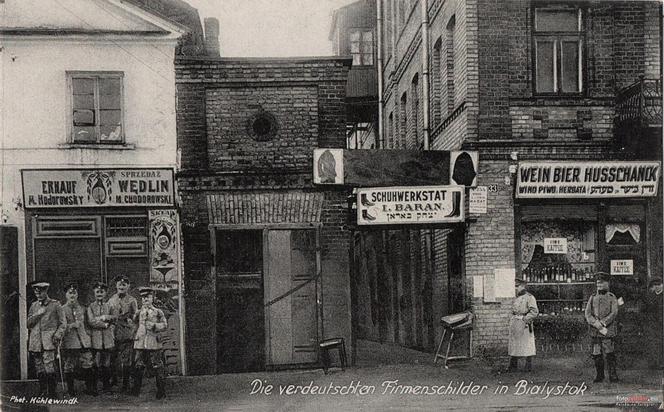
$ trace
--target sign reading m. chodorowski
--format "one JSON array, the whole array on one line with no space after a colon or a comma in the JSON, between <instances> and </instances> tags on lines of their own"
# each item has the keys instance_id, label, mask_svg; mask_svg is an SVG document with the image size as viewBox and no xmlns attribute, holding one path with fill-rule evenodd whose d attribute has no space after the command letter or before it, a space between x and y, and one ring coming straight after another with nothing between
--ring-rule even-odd
<instances>
[{"instance_id":1,"label":"sign reading m. chodorowski","mask_svg":"<svg viewBox=\"0 0 664 412\"><path fill-rule=\"evenodd\" d=\"M657 195L657 187L661 166L659 162L653 161L622 161L608 162L523 162L519 164L517 175L516 198L570 198L653 197Z\"/></svg>"},{"instance_id":2,"label":"sign reading m. chodorowski","mask_svg":"<svg viewBox=\"0 0 664 412\"><path fill-rule=\"evenodd\" d=\"M422 186L420 187L386 187L357 189L357 219L358 225L412 224L451 223L464 221L464 186Z\"/></svg>"},{"instance_id":3,"label":"sign reading m. chodorowski","mask_svg":"<svg viewBox=\"0 0 664 412\"><path fill-rule=\"evenodd\" d=\"M150 169L40 169L22 170L22 178L25 208L107 207L160 206L174 206L174 183L173 170L167 168Z\"/></svg>"}]
</instances>

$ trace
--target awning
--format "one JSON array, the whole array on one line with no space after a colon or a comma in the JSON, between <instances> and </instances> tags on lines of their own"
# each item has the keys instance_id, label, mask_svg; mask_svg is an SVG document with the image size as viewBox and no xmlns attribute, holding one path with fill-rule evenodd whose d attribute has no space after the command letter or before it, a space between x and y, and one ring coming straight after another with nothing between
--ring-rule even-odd
<instances>
[{"instance_id":1,"label":"awning","mask_svg":"<svg viewBox=\"0 0 664 412\"><path fill-rule=\"evenodd\" d=\"M235 193L211 194L207 196L207 203L209 223L213 225L240 225L263 224L306 223L313 223L320 222L324 197L324 193L291 191L280 193Z\"/></svg>"}]
</instances>

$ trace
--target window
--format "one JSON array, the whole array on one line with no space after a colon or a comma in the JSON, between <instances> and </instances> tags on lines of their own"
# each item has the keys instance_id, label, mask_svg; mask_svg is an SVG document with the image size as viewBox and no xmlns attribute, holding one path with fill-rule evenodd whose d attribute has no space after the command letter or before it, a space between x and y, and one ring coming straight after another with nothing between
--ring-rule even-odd
<instances>
[{"instance_id":1,"label":"window","mask_svg":"<svg viewBox=\"0 0 664 412\"><path fill-rule=\"evenodd\" d=\"M432 110L433 114L432 116L434 125L439 125L441 121L441 77L442 73L441 62L442 39L438 38L434 45L431 62L432 84Z\"/></svg>"},{"instance_id":2,"label":"window","mask_svg":"<svg viewBox=\"0 0 664 412\"><path fill-rule=\"evenodd\" d=\"M419 87L419 75L416 73L412 80L411 85L411 94L412 98L411 109L411 121L410 130L412 134L412 144L414 149L423 148L420 145L418 133L419 121L419 96L420 92Z\"/></svg>"},{"instance_id":3,"label":"window","mask_svg":"<svg viewBox=\"0 0 664 412\"><path fill-rule=\"evenodd\" d=\"M408 93L404 92L401 97L399 115L399 135L395 145L396 148L405 148L405 143L407 140L407 107L408 101L407 94Z\"/></svg>"},{"instance_id":4,"label":"window","mask_svg":"<svg viewBox=\"0 0 664 412\"><path fill-rule=\"evenodd\" d=\"M544 7L534 9L534 30L533 35L535 92L539 94L577 94L583 91L583 50L584 40L582 10L577 7Z\"/></svg>"},{"instance_id":5,"label":"window","mask_svg":"<svg viewBox=\"0 0 664 412\"><path fill-rule=\"evenodd\" d=\"M122 109L123 95L122 90L123 74L119 72L97 73L73 72L68 74L71 93L71 143L92 143L119 144L123 143L123 114Z\"/></svg>"},{"instance_id":6,"label":"window","mask_svg":"<svg viewBox=\"0 0 664 412\"><path fill-rule=\"evenodd\" d=\"M455 20L455 16L452 16L449 21L446 28L446 43L445 60L446 64L445 67L446 101L447 105L446 117L451 115L454 110L455 100L455 42L454 35L456 23Z\"/></svg>"},{"instance_id":7,"label":"window","mask_svg":"<svg viewBox=\"0 0 664 412\"><path fill-rule=\"evenodd\" d=\"M351 54L353 58L353 66L362 65L373 65L373 32L369 29L358 29L356 30L351 30L350 35L350 42Z\"/></svg>"}]
</instances>

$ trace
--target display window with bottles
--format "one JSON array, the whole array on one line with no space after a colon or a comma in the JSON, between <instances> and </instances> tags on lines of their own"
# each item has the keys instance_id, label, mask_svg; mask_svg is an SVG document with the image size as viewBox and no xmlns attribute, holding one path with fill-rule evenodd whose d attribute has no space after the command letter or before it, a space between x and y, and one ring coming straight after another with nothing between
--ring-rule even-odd
<instances>
[{"instance_id":1,"label":"display window with bottles","mask_svg":"<svg viewBox=\"0 0 664 412\"><path fill-rule=\"evenodd\" d=\"M517 241L519 246L517 259L521 277L528 281L530 292L536 297L541 315L583 315L585 304L595 289L594 275L598 270L612 274L612 291L627 302L637 302L648 271L645 203L634 203L607 205L602 203L584 204L522 205L518 207Z\"/></svg>"}]
</instances>

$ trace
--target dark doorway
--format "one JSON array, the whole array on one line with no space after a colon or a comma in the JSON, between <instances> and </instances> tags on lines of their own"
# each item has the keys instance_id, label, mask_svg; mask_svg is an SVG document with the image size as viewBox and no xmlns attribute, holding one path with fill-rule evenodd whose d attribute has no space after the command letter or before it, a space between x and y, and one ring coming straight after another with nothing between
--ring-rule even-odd
<instances>
[{"instance_id":1,"label":"dark doorway","mask_svg":"<svg viewBox=\"0 0 664 412\"><path fill-rule=\"evenodd\" d=\"M450 314L462 312L465 308L464 297L464 232L462 228L456 228L448 234L447 249L448 285L448 309Z\"/></svg>"},{"instance_id":2,"label":"dark doorway","mask_svg":"<svg viewBox=\"0 0 664 412\"><path fill-rule=\"evenodd\" d=\"M0 294L3 304L1 313L0 336L2 344L2 349L0 359L0 376L0 380L20 379L20 361L19 350L20 346L19 315L19 299L20 295L18 265L18 232L16 227L0 225L0 274L1 278L0 289Z\"/></svg>"},{"instance_id":3,"label":"dark doorway","mask_svg":"<svg viewBox=\"0 0 664 412\"><path fill-rule=\"evenodd\" d=\"M265 327L263 301L263 230L218 230L216 236L217 314L217 373L260 371L265 369Z\"/></svg>"}]
</instances>

